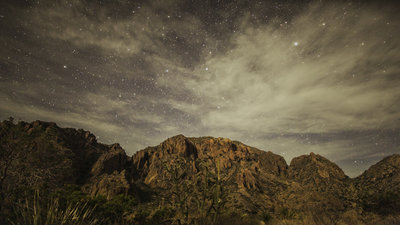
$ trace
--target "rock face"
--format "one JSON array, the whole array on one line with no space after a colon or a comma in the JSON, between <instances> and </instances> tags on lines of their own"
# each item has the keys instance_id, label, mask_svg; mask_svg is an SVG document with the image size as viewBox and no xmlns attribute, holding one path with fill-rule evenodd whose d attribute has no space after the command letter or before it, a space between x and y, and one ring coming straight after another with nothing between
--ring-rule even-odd
<instances>
[{"instance_id":1,"label":"rock face","mask_svg":"<svg viewBox=\"0 0 400 225\"><path fill-rule=\"evenodd\" d=\"M91 196L101 195L105 196L108 200L119 194L123 194L125 195L129 194L132 189L132 185L133 185L130 181L129 176L125 169L120 172L116 170L109 174L105 173L93 178L90 183L83 187L85 191L91 194Z\"/></svg>"},{"instance_id":2,"label":"rock face","mask_svg":"<svg viewBox=\"0 0 400 225\"><path fill-rule=\"evenodd\" d=\"M400 154L395 154L385 158L376 164L372 166L361 175L356 178L356 182L360 188L368 190L371 189L376 191L389 190L395 192L400 192Z\"/></svg>"},{"instance_id":3,"label":"rock face","mask_svg":"<svg viewBox=\"0 0 400 225\"><path fill-rule=\"evenodd\" d=\"M89 177L91 168L97 159L108 146L97 143L94 135L87 131L67 128L63 129L52 123L37 121L30 123L20 122L16 124L6 121L0 124L0 134L2 147L14 158L13 163L11 167L16 171L24 170L23 172L28 177L36 177L36 180L29 179L33 186L42 182L55 186L59 186L66 183L84 184ZM26 165L19 160L24 158L26 159ZM23 169L28 165L28 169Z\"/></svg>"},{"instance_id":4,"label":"rock face","mask_svg":"<svg viewBox=\"0 0 400 225\"><path fill-rule=\"evenodd\" d=\"M321 156L313 153L294 158L288 167L283 157L270 152L263 151L229 139L208 137L190 138L180 135L168 139L156 146L144 148L129 158L119 144L107 145L98 143L94 135L87 131L59 127L54 123L38 121L30 123L22 122L15 124L9 121L0 122L0 141L2 152L0 160L8 160L7 155L16 156L10 167L10 174L23 174L17 177L9 176L3 184L3 190L22 188L26 186L45 185L53 190L65 184L76 184L92 196L104 195L108 200L119 194L133 194L141 198L139 188L143 187L154 195L150 199L153 205L161 204L161 200L171 197L172 180L168 179L171 168L176 167L180 186L187 179L192 179L206 166L212 174L219 177L226 193L226 206L247 213L253 213L265 211L274 212L280 208L290 208L300 211L326 212L335 213L353 212L361 213L364 209L377 211L376 207L390 206L386 212L399 213L400 191L400 155L396 154L384 159L354 179L349 179L338 166ZM386 193L382 198L376 196L380 193ZM184 164L178 168L179 162Z\"/></svg>"},{"instance_id":5,"label":"rock face","mask_svg":"<svg viewBox=\"0 0 400 225\"><path fill-rule=\"evenodd\" d=\"M98 158L96 162L93 166L91 170L91 175L94 176L98 176L105 173L110 174L114 172L114 171L118 171L119 172L127 168L128 164L127 165L128 160L127 156L125 152L120 146L119 144L113 144L110 149L105 152Z\"/></svg>"},{"instance_id":6,"label":"rock face","mask_svg":"<svg viewBox=\"0 0 400 225\"><path fill-rule=\"evenodd\" d=\"M329 212L333 214L338 211L344 211L355 208L351 205L352 198L348 194L352 192L350 180L338 166L327 159L317 154L311 153L308 155L304 155L293 158L290 164L287 178L293 182L291 184L286 191L280 193L282 199L284 199L284 205L299 210L305 210L312 211L315 213L320 213Z\"/></svg>"},{"instance_id":7,"label":"rock face","mask_svg":"<svg viewBox=\"0 0 400 225\"><path fill-rule=\"evenodd\" d=\"M88 184L83 188L93 196L102 195L109 199L116 195L121 194L127 194L131 192L133 185L131 176L126 172L130 165L130 160L127 156L125 152L119 144L112 144L110 148L101 155L94 164L91 170L91 178Z\"/></svg>"},{"instance_id":8,"label":"rock face","mask_svg":"<svg viewBox=\"0 0 400 225\"><path fill-rule=\"evenodd\" d=\"M133 157L132 162L133 162L132 171L136 180L140 181L155 189L167 189L171 185L164 179L168 175L165 169L165 165L180 158L184 158L192 171L198 171L199 167L198 162L205 162L214 170L219 167L220 174L223 178L229 193L228 199L236 199L236 202L232 202L232 207L239 208L248 208L250 211L262 205L266 205L259 199L265 199L265 196L272 196L285 188L284 180L287 175L288 167L283 157L272 153L259 150L248 146L241 143L224 138L214 138L210 137L194 138L186 138L182 134L168 139L159 145L154 147L147 148L136 153Z\"/></svg>"},{"instance_id":9,"label":"rock face","mask_svg":"<svg viewBox=\"0 0 400 225\"><path fill-rule=\"evenodd\" d=\"M343 182L348 178L340 168L335 164L323 157L314 153L310 153L310 155L305 155L293 158L290 164L289 171L289 178L294 180L312 189L330 188L337 189L338 187L337 185Z\"/></svg>"},{"instance_id":10,"label":"rock face","mask_svg":"<svg viewBox=\"0 0 400 225\"><path fill-rule=\"evenodd\" d=\"M358 191L358 199L367 211L377 212L381 214L398 214L400 207L400 154L395 154L385 158L379 162L372 166L361 175L353 180Z\"/></svg>"},{"instance_id":11,"label":"rock face","mask_svg":"<svg viewBox=\"0 0 400 225\"><path fill-rule=\"evenodd\" d=\"M136 153L133 157L133 167L137 179L141 179L145 184L157 186L157 181L162 180L162 172L163 164L178 157L182 157L186 158L190 161L201 160L206 161L215 166L218 161L221 172L229 174L231 171L236 170L236 184L243 187L250 189L256 188L256 183L255 176L259 174L266 173L276 177L285 176L287 172L287 166L285 161L282 157L269 152L265 152L228 139L207 137L199 138L186 138L182 134L168 139L158 146L145 149Z\"/></svg>"},{"instance_id":12,"label":"rock face","mask_svg":"<svg viewBox=\"0 0 400 225\"><path fill-rule=\"evenodd\" d=\"M35 121L31 123L21 122L14 124L8 121L3 121L0 125L1 148L10 155L13 160L9 167L11 174L24 174L26 177L6 177L5 186L9 186L10 190L13 189L23 188L28 185L33 187L44 185L48 187L50 191L66 184L75 184L81 186L93 195L100 194L110 197L115 194L124 193L128 193L131 187L130 176L125 170L129 170L130 158L127 157L125 152L118 144L106 145L98 143L94 135L87 131L68 128L60 128L55 123L51 123L40 121Z\"/></svg>"}]
</instances>

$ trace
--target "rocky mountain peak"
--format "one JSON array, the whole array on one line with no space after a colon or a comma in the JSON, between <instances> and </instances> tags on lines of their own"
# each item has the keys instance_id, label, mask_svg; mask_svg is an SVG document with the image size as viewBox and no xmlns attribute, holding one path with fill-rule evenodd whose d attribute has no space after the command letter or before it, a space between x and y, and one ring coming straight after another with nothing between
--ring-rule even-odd
<instances>
[{"instance_id":1,"label":"rocky mountain peak","mask_svg":"<svg viewBox=\"0 0 400 225\"><path fill-rule=\"evenodd\" d=\"M382 178L387 177L396 172L400 172L400 154L394 154L389 156L388 156L383 159L374 165L372 166L361 175L361 177L369 177Z\"/></svg>"},{"instance_id":2,"label":"rocky mountain peak","mask_svg":"<svg viewBox=\"0 0 400 225\"><path fill-rule=\"evenodd\" d=\"M181 157L192 157L197 158L197 151L192 142L187 138L183 135L182 134L169 138L160 144L159 148L158 149L164 154L175 154Z\"/></svg>"},{"instance_id":3,"label":"rocky mountain peak","mask_svg":"<svg viewBox=\"0 0 400 225\"><path fill-rule=\"evenodd\" d=\"M367 190L384 190L394 192L400 194L400 154L394 154L389 156L388 156L372 166L361 175L355 179L357 184L361 188Z\"/></svg>"},{"instance_id":4,"label":"rocky mountain peak","mask_svg":"<svg viewBox=\"0 0 400 225\"><path fill-rule=\"evenodd\" d=\"M189 168L194 171L198 171L199 162L204 162L214 171L219 169L226 182L237 187L242 194L247 195L251 192L263 193L268 188L264 185L277 182L278 177L285 177L287 173L287 165L285 161L282 157L271 152L267 152L248 146L242 143L225 138L201 137L197 138L191 137L186 137L182 135L177 135L166 140L157 146L147 148L136 153L133 157L133 173L135 178L152 187L169 187L164 178L168 176L165 170L163 164L174 162L180 158L184 158ZM271 192L273 188L269 188Z\"/></svg>"},{"instance_id":5,"label":"rocky mountain peak","mask_svg":"<svg viewBox=\"0 0 400 225\"><path fill-rule=\"evenodd\" d=\"M293 158L290 164L288 172L289 174L289 178L301 183L305 186L318 189L332 189L332 184L341 184L341 182L348 178L344 173L342 169L332 162L320 155L311 152L309 155L304 155L297 157Z\"/></svg>"}]
</instances>

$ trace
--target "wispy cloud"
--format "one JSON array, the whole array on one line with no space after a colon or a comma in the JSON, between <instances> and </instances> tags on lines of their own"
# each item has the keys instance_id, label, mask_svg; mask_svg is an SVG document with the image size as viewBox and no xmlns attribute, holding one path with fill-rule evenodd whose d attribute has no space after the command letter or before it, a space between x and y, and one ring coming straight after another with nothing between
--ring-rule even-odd
<instances>
[{"instance_id":1,"label":"wispy cloud","mask_svg":"<svg viewBox=\"0 0 400 225\"><path fill-rule=\"evenodd\" d=\"M400 99L399 80L392 77L400 72L399 67L393 61L400 56L386 49L388 44L392 48L398 48L400 42L393 35L395 30L379 12L372 12L365 10L347 12L352 14L357 13L359 18L354 22L353 17L347 19L340 7L333 8L315 8L294 20L286 29L269 27L248 28L245 32L231 38L236 47L225 55L211 58L206 62L207 71L202 68L197 71L199 78L186 80L187 88L196 90L192 93L208 99L204 102L213 106L206 111L202 121L211 128L220 129L224 127L253 130L257 132L264 130L270 132L325 132L342 130L383 128L397 128L400 124L392 122L399 119L397 113L400 109L394 102ZM381 35L367 35L373 30Z\"/></svg>"},{"instance_id":2,"label":"wispy cloud","mask_svg":"<svg viewBox=\"0 0 400 225\"><path fill-rule=\"evenodd\" d=\"M27 120L41 119L55 121L64 126L72 126L91 130L107 142L121 142L130 154L146 146L157 144L167 137L180 133L190 136L224 136L284 155L288 161L295 156L313 151L340 163L353 175L363 170L364 166L352 167L356 159L374 159L398 151L399 107L400 95L400 59L398 33L399 17L392 7L369 3L311 3L296 5L290 3L274 4L267 1L256 3L245 1L229 3L200 2L194 6L184 1L116 1L100 3L78 0L65 2L42 1L25 8L13 3L3 8L0 27L6 32L1 32L0 77L0 107L1 119L11 115Z\"/></svg>"}]
</instances>

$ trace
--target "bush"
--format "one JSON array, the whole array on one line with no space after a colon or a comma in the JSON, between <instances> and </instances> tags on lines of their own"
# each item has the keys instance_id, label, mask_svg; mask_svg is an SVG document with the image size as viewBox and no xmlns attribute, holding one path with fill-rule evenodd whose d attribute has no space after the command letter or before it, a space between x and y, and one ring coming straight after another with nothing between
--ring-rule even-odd
<instances>
[{"instance_id":1,"label":"bush","mask_svg":"<svg viewBox=\"0 0 400 225\"><path fill-rule=\"evenodd\" d=\"M150 224L154 224L155 225L160 224L164 224L171 221L174 216L175 216L175 212L173 209L169 208L162 208L157 210L156 210L152 216L150 220Z\"/></svg>"},{"instance_id":2,"label":"bush","mask_svg":"<svg viewBox=\"0 0 400 225\"><path fill-rule=\"evenodd\" d=\"M224 214L219 217L216 223L216 225L256 225L260 224L261 221L258 219L256 215L251 215L243 214L243 215L236 212L232 212L230 213Z\"/></svg>"},{"instance_id":3,"label":"bush","mask_svg":"<svg viewBox=\"0 0 400 225\"><path fill-rule=\"evenodd\" d=\"M65 184L64 187L56 191L55 193L51 194L53 198L54 197L58 199L61 206L65 206L69 203L70 204L74 204L82 202L86 202L90 201L90 197L83 193L78 185L70 184Z\"/></svg>"},{"instance_id":4,"label":"bush","mask_svg":"<svg viewBox=\"0 0 400 225\"><path fill-rule=\"evenodd\" d=\"M278 212L278 216L282 219L295 219L296 217L296 213L292 210L286 207L279 209Z\"/></svg>"},{"instance_id":5,"label":"bush","mask_svg":"<svg viewBox=\"0 0 400 225\"><path fill-rule=\"evenodd\" d=\"M15 212L19 215L14 221L9 221L15 225L61 225L59 224L68 225L93 225L100 224L99 220L95 219L93 215L94 207L90 206L86 203L68 204L64 210L60 207L58 199L52 198L47 202L40 199L39 191L35 191L34 201L25 200L23 204L18 205L15 209Z\"/></svg>"},{"instance_id":6,"label":"bush","mask_svg":"<svg viewBox=\"0 0 400 225\"><path fill-rule=\"evenodd\" d=\"M102 219L103 223L122 223L125 216L133 212L133 208L137 205L137 201L133 196L129 195L118 195L114 196L111 200L107 200L104 196L99 195L92 198L86 194L81 191L79 186L75 185L65 185L62 189L58 190L53 196L58 199L59 199L60 207L64 209L71 204L86 204L94 208L94 215Z\"/></svg>"},{"instance_id":7,"label":"bush","mask_svg":"<svg viewBox=\"0 0 400 225\"><path fill-rule=\"evenodd\" d=\"M393 192L389 191L385 191L387 192L369 194L365 194L362 198L362 206L365 211L373 212L377 212L379 214L383 215L387 215L395 213L398 213L400 208L400 194L398 193Z\"/></svg>"},{"instance_id":8,"label":"bush","mask_svg":"<svg viewBox=\"0 0 400 225\"><path fill-rule=\"evenodd\" d=\"M265 211L261 213L261 219L266 223L270 222L271 221L273 217L272 216L269 212L265 212Z\"/></svg>"},{"instance_id":9,"label":"bush","mask_svg":"<svg viewBox=\"0 0 400 225\"><path fill-rule=\"evenodd\" d=\"M107 201L104 196L97 196L90 201L91 204L96 206L95 214L102 216L106 219L105 220L113 223L117 222L118 223L122 223L125 216L133 212L133 208L137 203L133 196L127 196L122 194L115 196L111 200Z\"/></svg>"}]
</instances>

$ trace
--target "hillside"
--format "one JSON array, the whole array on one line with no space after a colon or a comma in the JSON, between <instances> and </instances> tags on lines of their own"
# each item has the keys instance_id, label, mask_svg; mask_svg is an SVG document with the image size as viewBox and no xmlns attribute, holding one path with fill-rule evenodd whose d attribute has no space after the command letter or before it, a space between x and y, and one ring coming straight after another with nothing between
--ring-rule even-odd
<instances>
[{"instance_id":1,"label":"hillside","mask_svg":"<svg viewBox=\"0 0 400 225\"><path fill-rule=\"evenodd\" d=\"M200 224L199 218L216 223L217 218L238 218L236 222L243 220L253 224L263 221L269 223L285 222L296 224L361 224L378 223L386 224L397 219L400 212L400 154L392 155L374 165L357 178L351 179L335 164L322 156L312 153L294 158L289 164L279 155L254 148L239 142L223 138L203 137L191 139L180 134L168 139L156 146L146 148L137 152L131 157L126 154L119 144L106 145L98 143L94 135L87 131L59 127L54 123L36 121L31 123L21 122L15 124L10 121L3 121L0 125L1 154L0 159L1 172L0 186L2 219L15 217L15 203L30 198L32 191L39 190L52 196L58 196L65 201L84 201L96 202L105 205L110 204L115 208L97 207L107 212L112 211L114 217L110 216L104 223L121 223L128 221L132 224L156 224L191 223ZM127 199L134 199L134 204L126 205Z\"/></svg>"}]
</instances>

